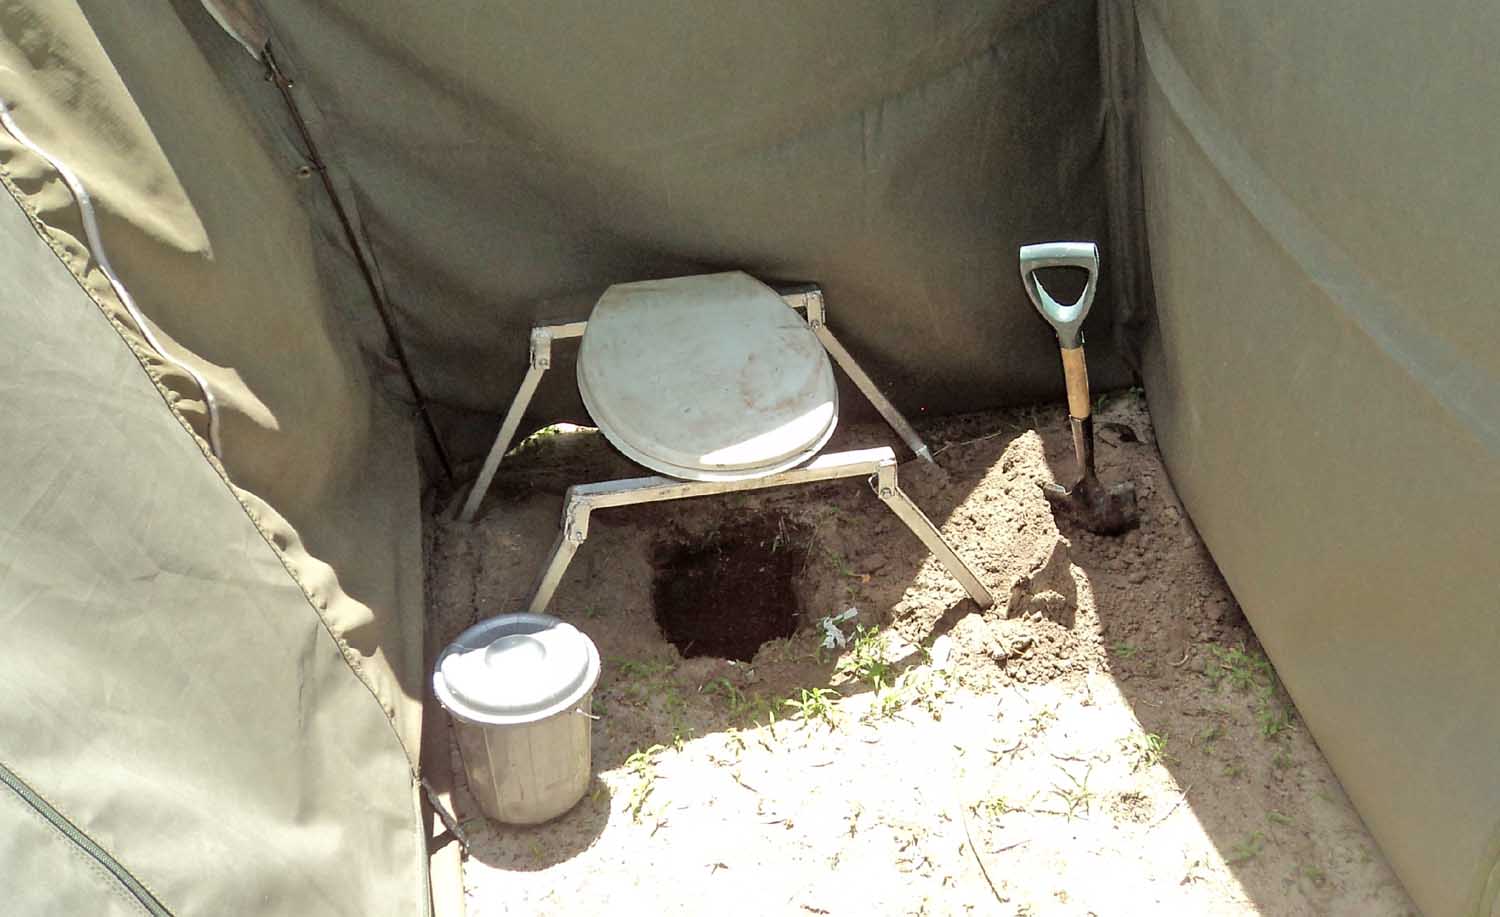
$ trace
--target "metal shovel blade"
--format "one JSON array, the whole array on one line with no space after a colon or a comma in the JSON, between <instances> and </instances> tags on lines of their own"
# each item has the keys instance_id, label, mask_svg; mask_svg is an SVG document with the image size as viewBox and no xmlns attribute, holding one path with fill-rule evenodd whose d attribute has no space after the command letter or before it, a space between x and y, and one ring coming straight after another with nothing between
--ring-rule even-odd
<instances>
[{"instance_id":1,"label":"metal shovel blade","mask_svg":"<svg viewBox=\"0 0 1500 917\"><path fill-rule=\"evenodd\" d=\"M1055 511L1075 520L1090 532L1101 535L1119 535L1134 528L1140 523L1134 483L1126 482L1106 487L1095 477L1085 477L1070 489L1054 484L1042 484L1042 490Z\"/></svg>"}]
</instances>

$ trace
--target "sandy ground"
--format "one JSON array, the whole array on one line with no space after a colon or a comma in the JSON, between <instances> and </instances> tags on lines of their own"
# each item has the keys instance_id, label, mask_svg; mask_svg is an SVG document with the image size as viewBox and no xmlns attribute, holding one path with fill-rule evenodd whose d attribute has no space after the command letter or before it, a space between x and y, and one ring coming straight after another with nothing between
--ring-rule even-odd
<instances>
[{"instance_id":1,"label":"sandy ground","mask_svg":"<svg viewBox=\"0 0 1500 917\"><path fill-rule=\"evenodd\" d=\"M606 661L594 702L594 788L574 811L541 828L506 828L485 822L460 783L457 805L471 843L464 868L470 914L1404 914L1416 912L1304 727L1172 491L1156 450L1142 399L1132 394L1101 399L1099 461L1106 480L1135 480L1144 516L1139 531L1106 539L1056 524L1036 484L1069 475L1067 428L1060 410L974 415L923 425L939 464L903 463L902 483L1001 601L982 613L860 480L601 512L550 610L589 633ZM641 474L592 433L535 438L508 459L477 524L430 523L431 640L445 641L478 618L518 609L553 537L566 484ZM708 543L749 520L773 536L772 551L795 551L799 562L765 567L799 606L794 635L765 644L749 663L679 655L653 617L660 560L678 546ZM761 607L761 589L728 591L700 612L712 621ZM840 432L833 449L896 443L889 429L862 424ZM850 608L858 615L838 626L850 644L826 651L821 619Z\"/></svg>"}]
</instances>

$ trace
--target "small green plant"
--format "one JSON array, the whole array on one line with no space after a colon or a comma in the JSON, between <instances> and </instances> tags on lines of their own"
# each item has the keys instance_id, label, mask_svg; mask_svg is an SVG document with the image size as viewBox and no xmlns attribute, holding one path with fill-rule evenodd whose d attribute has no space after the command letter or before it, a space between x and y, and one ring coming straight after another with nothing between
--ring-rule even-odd
<instances>
[{"instance_id":1,"label":"small green plant","mask_svg":"<svg viewBox=\"0 0 1500 917\"><path fill-rule=\"evenodd\" d=\"M656 756L665 751L665 747L658 743L647 748L637 750L627 757L625 764L627 771L638 776L643 776L649 773L654 773L654 764Z\"/></svg>"},{"instance_id":2,"label":"small green plant","mask_svg":"<svg viewBox=\"0 0 1500 917\"><path fill-rule=\"evenodd\" d=\"M630 813L633 821L639 823L646 802L654 791L656 777L655 764L657 755L666 750L664 746L657 744L644 749L639 749L626 758L625 769L636 779L627 802L627 809Z\"/></svg>"},{"instance_id":3,"label":"small green plant","mask_svg":"<svg viewBox=\"0 0 1500 917\"><path fill-rule=\"evenodd\" d=\"M719 697L725 700L731 711L735 709L744 703L744 695L735 685L726 678L721 676L710 680L700 687L699 693Z\"/></svg>"},{"instance_id":4,"label":"small green plant","mask_svg":"<svg viewBox=\"0 0 1500 917\"><path fill-rule=\"evenodd\" d=\"M670 682L657 686L657 696L660 710L667 715L673 734L672 744L676 750L681 751L687 739L693 737L697 732L688 722L688 702L676 685Z\"/></svg>"},{"instance_id":5,"label":"small green plant","mask_svg":"<svg viewBox=\"0 0 1500 917\"><path fill-rule=\"evenodd\" d=\"M1291 712L1287 707L1274 697L1266 697L1255 711L1256 721L1262 736L1268 739L1274 739L1291 727Z\"/></svg>"},{"instance_id":6,"label":"small green plant","mask_svg":"<svg viewBox=\"0 0 1500 917\"><path fill-rule=\"evenodd\" d=\"M1284 826L1289 826L1294 824L1294 820L1289 816L1277 810L1272 809L1267 811L1266 816L1266 820L1273 825Z\"/></svg>"},{"instance_id":7,"label":"small green plant","mask_svg":"<svg viewBox=\"0 0 1500 917\"><path fill-rule=\"evenodd\" d=\"M1248 652L1242 648L1210 646L1212 657L1205 667L1204 674L1216 690L1226 682L1235 692L1254 694L1254 713L1258 729L1264 738L1274 741L1292 726L1294 712L1279 696L1279 681L1268 659L1260 653Z\"/></svg>"},{"instance_id":8,"label":"small green plant","mask_svg":"<svg viewBox=\"0 0 1500 917\"><path fill-rule=\"evenodd\" d=\"M837 715L832 701L842 695L830 688L815 688L813 689L800 689L797 697L784 700L783 705L794 710L797 718L807 722L819 720L827 723L831 729L837 727Z\"/></svg>"},{"instance_id":9,"label":"small green plant","mask_svg":"<svg viewBox=\"0 0 1500 917\"><path fill-rule=\"evenodd\" d=\"M1121 743L1124 751L1131 760L1133 772L1149 768L1158 764L1175 760L1167 751L1167 737L1156 733L1142 734L1137 733L1128 737Z\"/></svg>"},{"instance_id":10,"label":"small green plant","mask_svg":"<svg viewBox=\"0 0 1500 917\"><path fill-rule=\"evenodd\" d=\"M1140 648L1130 643L1122 641L1117 641L1112 648L1113 652L1119 657L1124 660L1129 660L1139 653Z\"/></svg>"},{"instance_id":11,"label":"small green plant","mask_svg":"<svg viewBox=\"0 0 1500 917\"><path fill-rule=\"evenodd\" d=\"M619 689L621 701L631 706L642 707L649 705L660 695L664 678L675 669L675 664L667 661L648 659L638 660L618 658L612 658L607 661L614 667L616 673L615 682Z\"/></svg>"},{"instance_id":12,"label":"small green plant","mask_svg":"<svg viewBox=\"0 0 1500 917\"><path fill-rule=\"evenodd\" d=\"M1206 751L1211 751L1212 744L1222 737L1223 733L1223 727L1221 723L1215 722L1201 730L1195 738L1195 743L1203 746Z\"/></svg>"},{"instance_id":13,"label":"small green plant","mask_svg":"<svg viewBox=\"0 0 1500 917\"><path fill-rule=\"evenodd\" d=\"M675 667L674 663L658 660L642 660L616 659L612 661L616 664L620 677L627 680L653 680L671 672Z\"/></svg>"},{"instance_id":14,"label":"small green plant","mask_svg":"<svg viewBox=\"0 0 1500 917\"><path fill-rule=\"evenodd\" d=\"M996 819L1005 814L1012 812L1021 811L1019 807L1013 806L1001 794L979 802L974 807L974 811L991 819Z\"/></svg>"},{"instance_id":15,"label":"small green plant","mask_svg":"<svg viewBox=\"0 0 1500 917\"><path fill-rule=\"evenodd\" d=\"M1256 688L1269 687L1274 684L1274 673L1268 660L1261 654L1248 652L1244 649L1210 645L1211 658L1205 667L1204 674L1215 688L1226 682L1236 691L1246 692Z\"/></svg>"},{"instance_id":16,"label":"small green plant","mask_svg":"<svg viewBox=\"0 0 1500 917\"><path fill-rule=\"evenodd\" d=\"M1325 886L1328 880L1326 872L1321 868L1315 865L1308 864L1302 866L1299 870L1300 874L1319 887Z\"/></svg>"},{"instance_id":17,"label":"small green plant","mask_svg":"<svg viewBox=\"0 0 1500 917\"><path fill-rule=\"evenodd\" d=\"M1050 794L1060 799L1067 807L1065 815L1070 821L1080 810L1085 814L1091 814L1091 804L1095 794L1089 789L1088 784L1092 769L1091 765L1086 770L1081 780L1065 768L1057 768L1068 780L1068 784L1053 784Z\"/></svg>"},{"instance_id":18,"label":"small green plant","mask_svg":"<svg viewBox=\"0 0 1500 917\"><path fill-rule=\"evenodd\" d=\"M857 576L856 572L843 555L825 548L824 553L837 572L843 577L852 579Z\"/></svg>"},{"instance_id":19,"label":"small green plant","mask_svg":"<svg viewBox=\"0 0 1500 917\"><path fill-rule=\"evenodd\" d=\"M549 450L556 446L561 436L569 434L597 434L597 428L562 422L542 427L525 438L511 449L508 455L517 455L525 452Z\"/></svg>"},{"instance_id":20,"label":"small green plant","mask_svg":"<svg viewBox=\"0 0 1500 917\"><path fill-rule=\"evenodd\" d=\"M758 727L764 725L774 726L776 718L776 704L760 692L756 692L747 696L742 694L737 698L729 697L728 712L731 719L740 724Z\"/></svg>"},{"instance_id":21,"label":"small green plant","mask_svg":"<svg viewBox=\"0 0 1500 917\"><path fill-rule=\"evenodd\" d=\"M870 713L875 719L887 719L893 717L905 706L906 700L903 690L898 686L881 689L877 694L875 703L872 707Z\"/></svg>"},{"instance_id":22,"label":"small green plant","mask_svg":"<svg viewBox=\"0 0 1500 917\"><path fill-rule=\"evenodd\" d=\"M1265 835L1261 832L1257 831L1242 841L1235 844L1231 849L1230 854L1226 859L1229 864L1235 865L1253 860L1260 854L1264 847Z\"/></svg>"},{"instance_id":23,"label":"small green plant","mask_svg":"<svg viewBox=\"0 0 1500 917\"><path fill-rule=\"evenodd\" d=\"M685 714L688 708L687 700L677 686L669 683L663 686L658 694L661 709L675 719L679 718Z\"/></svg>"},{"instance_id":24,"label":"small green plant","mask_svg":"<svg viewBox=\"0 0 1500 917\"><path fill-rule=\"evenodd\" d=\"M857 624L850 651L841 667L843 672L866 683L874 690L878 691L890 685L890 665L885 661L886 637L876 628Z\"/></svg>"},{"instance_id":25,"label":"small green plant","mask_svg":"<svg viewBox=\"0 0 1500 917\"><path fill-rule=\"evenodd\" d=\"M561 424L554 424L543 427L526 437L511 450L511 455L517 455L528 452L541 451L550 446L557 437L563 430Z\"/></svg>"}]
</instances>

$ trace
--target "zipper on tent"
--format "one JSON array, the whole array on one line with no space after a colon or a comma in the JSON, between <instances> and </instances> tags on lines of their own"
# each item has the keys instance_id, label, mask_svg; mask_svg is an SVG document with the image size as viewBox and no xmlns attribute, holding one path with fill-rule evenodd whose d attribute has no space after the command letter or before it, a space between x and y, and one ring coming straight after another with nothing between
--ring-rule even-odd
<instances>
[{"instance_id":1,"label":"zipper on tent","mask_svg":"<svg viewBox=\"0 0 1500 917\"><path fill-rule=\"evenodd\" d=\"M0 762L0 782L5 784L63 835L100 864L106 870L154 917L173 917L168 910L119 862L34 791L5 765Z\"/></svg>"}]
</instances>

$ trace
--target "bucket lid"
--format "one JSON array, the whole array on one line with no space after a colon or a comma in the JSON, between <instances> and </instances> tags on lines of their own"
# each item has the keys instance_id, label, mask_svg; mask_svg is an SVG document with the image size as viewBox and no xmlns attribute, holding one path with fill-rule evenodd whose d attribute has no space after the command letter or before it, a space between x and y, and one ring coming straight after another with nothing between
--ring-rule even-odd
<instances>
[{"instance_id":1,"label":"bucket lid","mask_svg":"<svg viewBox=\"0 0 1500 917\"><path fill-rule=\"evenodd\" d=\"M577 367L579 390L587 410L605 437L626 456L660 473L687 480L713 481L755 478L791 468L813 457L830 438L838 419L837 388L828 355L809 326L771 288L741 271L616 285L609 288L592 311L580 346Z\"/></svg>"},{"instance_id":2,"label":"bucket lid","mask_svg":"<svg viewBox=\"0 0 1500 917\"><path fill-rule=\"evenodd\" d=\"M517 725L541 720L568 710L592 690L600 674L600 658L592 640L572 626L546 614L511 614L488 619L465 630L438 658L433 678L435 693L445 708L461 719L485 725Z\"/></svg>"}]
</instances>

